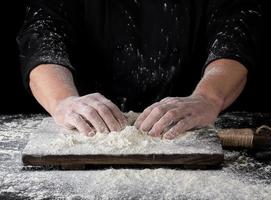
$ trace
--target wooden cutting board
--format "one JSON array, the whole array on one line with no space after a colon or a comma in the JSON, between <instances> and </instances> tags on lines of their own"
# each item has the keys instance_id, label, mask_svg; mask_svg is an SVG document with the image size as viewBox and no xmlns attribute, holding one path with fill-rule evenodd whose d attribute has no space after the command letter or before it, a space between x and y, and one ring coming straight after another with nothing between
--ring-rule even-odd
<instances>
[{"instance_id":1,"label":"wooden cutting board","mask_svg":"<svg viewBox=\"0 0 271 200\"><path fill-rule=\"evenodd\" d=\"M141 133L134 127L130 126L120 133L110 133L109 135L99 134L93 137L86 137L74 131L69 131L65 130L54 123L52 118L46 118L32 135L22 154L22 161L25 166L61 166L64 168L73 169L84 168L85 166L112 165L140 165L154 166L165 165L167 166L176 165L187 168L210 168L219 167L224 160L223 150L215 130L207 128L188 132L183 136L181 136L174 140L163 140L159 138L153 138Z\"/></svg>"}]
</instances>

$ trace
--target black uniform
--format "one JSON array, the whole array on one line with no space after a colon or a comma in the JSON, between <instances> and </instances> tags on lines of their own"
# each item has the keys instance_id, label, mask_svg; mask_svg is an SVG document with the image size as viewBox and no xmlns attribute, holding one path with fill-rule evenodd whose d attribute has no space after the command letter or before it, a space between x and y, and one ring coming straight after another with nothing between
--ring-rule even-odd
<instances>
[{"instance_id":1,"label":"black uniform","mask_svg":"<svg viewBox=\"0 0 271 200\"><path fill-rule=\"evenodd\" d=\"M255 66L262 29L261 8L255 0L107 0L29 0L25 22L17 39L19 45L23 76L27 88L29 72L39 64L51 63L62 65L70 69L74 74L81 95L93 92L99 92L103 94L125 110L140 110L166 96L185 96L191 93L200 79L204 67L216 59L227 58L235 59L249 68Z\"/></svg>"}]
</instances>

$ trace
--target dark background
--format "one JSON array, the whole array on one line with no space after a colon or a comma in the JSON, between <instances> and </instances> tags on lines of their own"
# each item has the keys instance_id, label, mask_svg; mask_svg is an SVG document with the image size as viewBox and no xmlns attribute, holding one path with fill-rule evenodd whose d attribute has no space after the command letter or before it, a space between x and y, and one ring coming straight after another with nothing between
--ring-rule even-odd
<instances>
[{"instance_id":1,"label":"dark background","mask_svg":"<svg viewBox=\"0 0 271 200\"><path fill-rule=\"evenodd\" d=\"M17 113L29 113L44 112L42 108L39 106L31 95L27 93L23 86L20 73L20 67L18 59L18 52L15 38L24 18L24 1L20 0L15 1L9 1L5 3L7 5L1 5L1 23L0 28L1 38L0 49L1 47L0 60L0 74L1 72L0 81L0 114ZM270 5L268 4L268 0L262 0L265 22L265 33L263 36L261 58L258 62L259 64L255 72L249 74L249 79L247 87L241 96L229 110L231 110L261 112L271 112L271 88L270 90L271 82L271 66L269 60L271 59L270 50L270 32L268 29L270 24Z\"/></svg>"}]
</instances>

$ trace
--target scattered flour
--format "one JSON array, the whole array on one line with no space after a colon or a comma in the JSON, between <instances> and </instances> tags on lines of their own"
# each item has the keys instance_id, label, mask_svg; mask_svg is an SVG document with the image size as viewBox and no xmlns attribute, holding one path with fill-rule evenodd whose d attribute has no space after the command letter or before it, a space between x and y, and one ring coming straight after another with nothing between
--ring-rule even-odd
<instances>
[{"instance_id":1,"label":"scattered flour","mask_svg":"<svg viewBox=\"0 0 271 200\"><path fill-rule=\"evenodd\" d=\"M225 151L225 163L222 170L187 170L160 168L156 169L111 169L80 171L36 170L23 170L20 153L24 148L31 133L36 130L38 125L44 117L39 115L28 117L21 116L12 119L8 122L0 116L0 153L0 199L69 199L73 200L86 199L108 200L137 199L153 199L158 200L162 199L203 200L270 200L271 194L271 163L262 163L248 156L245 152L231 151ZM5 158L6 154L14 154Z\"/></svg>"},{"instance_id":2,"label":"scattered flour","mask_svg":"<svg viewBox=\"0 0 271 200\"><path fill-rule=\"evenodd\" d=\"M108 134L98 133L92 137L88 137L75 131L66 130L55 124L52 118L46 118L41 125L33 135L23 153L33 155L83 155L104 154L108 155L139 154L194 154L192 153L201 154L222 154L222 149L214 130L210 130L207 132L203 130L192 131L180 136L174 140L167 140L159 138L154 138L142 133L133 126L128 126L120 132L112 132ZM131 124L135 119L135 113L129 112L127 116Z\"/></svg>"}]
</instances>

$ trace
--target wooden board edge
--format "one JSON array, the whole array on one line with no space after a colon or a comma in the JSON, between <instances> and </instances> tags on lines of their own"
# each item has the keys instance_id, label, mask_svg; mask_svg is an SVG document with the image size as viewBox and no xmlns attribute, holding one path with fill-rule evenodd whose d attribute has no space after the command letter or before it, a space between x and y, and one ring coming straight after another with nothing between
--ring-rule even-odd
<instances>
[{"instance_id":1,"label":"wooden board edge","mask_svg":"<svg viewBox=\"0 0 271 200\"><path fill-rule=\"evenodd\" d=\"M177 154L170 154L172 155L163 154L133 155L48 155L44 156L38 155L34 155L22 154L22 161L24 166L35 166L54 165L58 166L81 165L115 165L113 164L122 165L174 165L212 166L218 166L222 164L224 160L224 154L191 154L187 155Z\"/></svg>"}]
</instances>

